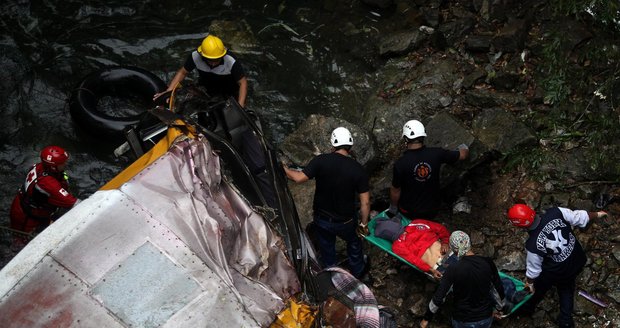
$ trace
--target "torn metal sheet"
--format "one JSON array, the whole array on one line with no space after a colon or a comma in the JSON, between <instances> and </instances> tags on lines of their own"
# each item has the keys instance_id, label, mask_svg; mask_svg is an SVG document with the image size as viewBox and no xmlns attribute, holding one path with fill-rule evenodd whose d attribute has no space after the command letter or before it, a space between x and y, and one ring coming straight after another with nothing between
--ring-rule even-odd
<instances>
[{"instance_id":1,"label":"torn metal sheet","mask_svg":"<svg viewBox=\"0 0 620 328\"><path fill-rule=\"evenodd\" d=\"M284 306L287 298L301 290L299 279L285 251L285 242L221 175L219 158L203 138L182 140L117 189L101 190L79 204L28 244L0 273L0 319L4 327L189 327L208 326L227 327L256 327L269 325Z\"/></svg>"}]
</instances>

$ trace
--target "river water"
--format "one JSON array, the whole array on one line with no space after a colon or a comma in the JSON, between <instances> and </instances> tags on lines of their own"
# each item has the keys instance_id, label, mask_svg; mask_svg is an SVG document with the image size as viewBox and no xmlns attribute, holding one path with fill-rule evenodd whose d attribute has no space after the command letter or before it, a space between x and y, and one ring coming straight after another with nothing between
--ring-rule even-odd
<instances>
[{"instance_id":1,"label":"river water","mask_svg":"<svg viewBox=\"0 0 620 328\"><path fill-rule=\"evenodd\" d=\"M383 25L376 19L382 14L367 8L348 8L345 2L335 4L311 1L276 2L247 0L243 1L42 1L10 0L0 5L0 14L3 33L0 42L2 61L5 68L2 73L3 121L0 125L0 177L3 182L0 188L0 225L7 225L10 204L30 165L38 161L38 152L46 145L55 144L66 148L72 154L68 169L74 192L81 199L91 194L128 164L128 159L113 157L112 152L117 145L76 127L69 114L67 100L75 86L89 73L108 65L138 66L153 72L168 83L189 52L195 49L206 34L210 32L221 37L225 43L243 62L250 82L247 106L260 114L264 122L264 130L273 143L277 144L310 114L316 113L355 120L372 86L373 73L378 59L371 56L376 50L367 45L367 38L376 36ZM1 249L4 264L9 257L7 233L3 233Z\"/></svg>"}]
</instances>

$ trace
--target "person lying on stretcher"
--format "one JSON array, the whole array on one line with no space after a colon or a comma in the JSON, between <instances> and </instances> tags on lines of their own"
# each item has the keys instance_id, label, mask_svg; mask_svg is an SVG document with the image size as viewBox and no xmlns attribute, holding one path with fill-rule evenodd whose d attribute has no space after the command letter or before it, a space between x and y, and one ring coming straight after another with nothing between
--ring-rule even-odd
<instances>
[{"instance_id":1,"label":"person lying on stretcher","mask_svg":"<svg viewBox=\"0 0 620 328\"><path fill-rule=\"evenodd\" d=\"M436 279L440 279L442 275L440 271L437 270L438 266L438 261L449 252L449 241L450 233L446 227L438 223L421 219L414 219L405 228L403 233L392 243L392 251L399 256L416 266L422 271L430 273Z\"/></svg>"}]
</instances>

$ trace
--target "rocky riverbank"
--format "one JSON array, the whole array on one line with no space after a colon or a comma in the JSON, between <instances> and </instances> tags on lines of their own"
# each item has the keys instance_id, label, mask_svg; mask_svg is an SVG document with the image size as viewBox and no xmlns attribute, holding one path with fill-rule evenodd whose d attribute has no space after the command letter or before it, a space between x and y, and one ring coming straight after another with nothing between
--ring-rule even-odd
<instances>
[{"instance_id":1,"label":"rocky riverbank","mask_svg":"<svg viewBox=\"0 0 620 328\"><path fill-rule=\"evenodd\" d=\"M392 24L365 45L377 43L364 52L351 55L356 58L387 58L384 66L369 60L367 64L376 66L374 86L360 111L346 117L310 116L279 147L292 162L302 166L318 153L329 151L328 136L331 129L341 125L349 127L354 135L356 157L371 173L371 196L374 209L380 211L387 207L392 164L402 150L400 135L402 124L410 119L420 119L427 127L427 144L449 148L465 143L471 147L471 158L464 163L446 169L443 176L444 209L439 218L452 230L463 230L471 235L476 253L494 258L500 270L524 279L526 233L512 227L505 218L505 213L515 200L523 200L540 210L553 206L590 210L607 210L611 216L594 222L577 234L588 255L588 263L578 280L577 287L603 300L609 306L604 308L576 295L575 319L578 327L620 327L618 308L620 301L620 244L620 201L620 188L617 161L606 158L608 151L618 150L618 143L603 126L593 131L582 131L579 135L598 134L608 137L605 145L585 141L553 122L564 105L552 100L544 83L543 52L550 31L560 23L550 21L549 8L541 1L408 2L387 1L364 1L380 12L390 12ZM368 243L367 250L372 260L374 281L372 288L380 303L393 307L399 315L399 327L416 327L436 285L417 272ZM505 327L553 327L559 310L556 293L552 291L531 318L513 316L496 323ZM584 43L594 43L605 34L582 21L566 18L566 32L570 41L562 51L583 55ZM618 120L619 109L600 97L579 100L586 92L574 91L570 105L582 112L582 117L593 112ZM313 185L291 185L300 217L307 222L311 220ZM448 327L450 312L447 306L433 326ZM364 33L362 28L349 21L349 31L358 31L355 38ZM607 161L608 165L599 165L597 158ZM596 86L590 86L590 97Z\"/></svg>"},{"instance_id":2,"label":"rocky riverbank","mask_svg":"<svg viewBox=\"0 0 620 328\"><path fill-rule=\"evenodd\" d=\"M184 54L208 31L221 35L246 64L251 83L249 106L265 118L265 129L285 156L301 166L317 153L329 151L327 135L335 126L346 125L354 132L356 157L371 172L373 210L386 209L392 164L401 152L400 132L403 122L416 118L427 125L428 144L452 148L463 142L471 146L471 159L443 172L444 209L440 217L451 230L460 229L472 234L475 252L493 257L500 269L522 279L524 272L524 233L509 226L503 215L515 199L522 199L540 210L555 205L588 210L605 209L611 214L577 233L589 256L588 264L578 280L578 287L608 303L606 309L576 295L576 319L579 327L620 327L620 244L620 202L620 169L617 155L620 150L618 63L617 30L606 28L587 15L559 15L547 0L454 1L436 0L329 0L309 3L262 3L258 1L225 1L215 12L204 3L179 5L167 2L111 2L101 5L34 3L13 0L3 5L3 26L0 91L5 101L0 133L3 144L0 169L3 216L6 224L10 202L23 177L22 171L35 159L37 150L52 141L67 145L73 155L70 169L78 195L87 197L128 163L110 156L109 146L76 130L65 107L67 96L80 78L103 65L137 65L156 72L169 82ZM396 310L400 327L416 326L436 284L369 244L375 282L371 287L380 303ZM559 306L552 292L532 318L510 317L496 324L506 327L552 327ZM290 185L303 221L311 220L312 185ZM447 328L450 313L447 307L432 325ZM5 237L1 248L3 264L12 256Z\"/></svg>"}]
</instances>

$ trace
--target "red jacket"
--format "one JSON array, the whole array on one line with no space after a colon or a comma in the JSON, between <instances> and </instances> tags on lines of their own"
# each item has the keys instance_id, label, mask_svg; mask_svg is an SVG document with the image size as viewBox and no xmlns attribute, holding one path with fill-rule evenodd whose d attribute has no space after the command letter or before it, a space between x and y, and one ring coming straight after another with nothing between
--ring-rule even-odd
<instances>
[{"instance_id":1,"label":"red jacket","mask_svg":"<svg viewBox=\"0 0 620 328\"><path fill-rule=\"evenodd\" d=\"M413 264L421 270L427 272L432 268L420 259L425 252L435 241L439 240L445 244L449 243L450 234L446 227L438 223L421 219L417 219L410 222L405 228L405 230L392 245L392 251L409 262Z\"/></svg>"},{"instance_id":2,"label":"red jacket","mask_svg":"<svg viewBox=\"0 0 620 328\"><path fill-rule=\"evenodd\" d=\"M25 182L13 202L10 213L11 225L12 228L27 232L31 232L38 226L42 224L47 225L58 208L70 208L75 204L77 200L73 195L68 192L68 183L64 178L62 173L51 173L45 171L42 164L38 162L28 173Z\"/></svg>"}]
</instances>

